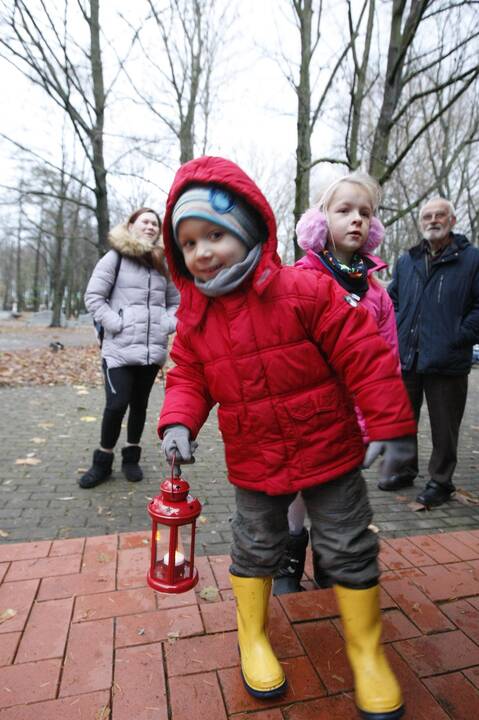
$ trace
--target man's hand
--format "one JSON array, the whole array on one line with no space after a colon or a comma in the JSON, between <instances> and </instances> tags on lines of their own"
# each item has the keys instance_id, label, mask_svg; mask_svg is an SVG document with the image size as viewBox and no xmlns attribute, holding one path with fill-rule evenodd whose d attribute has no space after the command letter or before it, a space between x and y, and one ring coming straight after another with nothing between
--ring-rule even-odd
<instances>
[{"instance_id":1,"label":"man's hand","mask_svg":"<svg viewBox=\"0 0 479 720\"><path fill-rule=\"evenodd\" d=\"M167 460L176 464L190 464L195 462L194 453L199 445L195 441L190 441L190 431L186 426L179 424L167 426L164 432L162 443L162 449L165 454Z\"/></svg>"},{"instance_id":2,"label":"man's hand","mask_svg":"<svg viewBox=\"0 0 479 720\"><path fill-rule=\"evenodd\" d=\"M369 468L380 455L382 457L379 474L381 479L386 479L399 474L402 469L414 460L416 451L415 446L415 436L405 436L403 437L380 441L374 441L369 444L362 466L364 468Z\"/></svg>"}]
</instances>

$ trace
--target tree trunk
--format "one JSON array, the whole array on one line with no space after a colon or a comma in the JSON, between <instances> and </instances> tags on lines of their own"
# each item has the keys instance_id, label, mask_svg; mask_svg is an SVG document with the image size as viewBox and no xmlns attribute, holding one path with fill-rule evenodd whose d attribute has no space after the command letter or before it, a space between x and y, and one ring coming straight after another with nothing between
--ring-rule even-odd
<instances>
[{"instance_id":1,"label":"tree trunk","mask_svg":"<svg viewBox=\"0 0 479 720\"><path fill-rule=\"evenodd\" d=\"M32 299L32 308L34 312L38 312L40 304L39 282L40 266L40 251L42 239L42 234L40 230L37 236L37 240L35 249L34 272L33 278Z\"/></svg>"},{"instance_id":2,"label":"tree trunk","mask_svg":"<svg viewBox=\"0 0 479 720\"><path fill-rule=\"evenodd\" d=\"M20 210L17 231L16 254L16 285L15 290L16 310L21 313L24 309L23 283L22 272L22 253L21 244L22 222L22 205L20 202Z\"/></svg>"},{"instance_id":3,"label":"tree trunk","mask_svg":"<svg viewBox=\"0 0 479 720\"><path fill-rule=\"evenodd\" d=\"M369 6L366 33L364 40L364 47L362 59L360 65L356 56L356 40L354 36L354 31L352 17L350 20L350 33L354 59L355 63L355 81L352 91L352 98L351 127L347 149L347 154L349 165L352 170L356 169L360 165L359 148L359 135L361 126L363 102L365 98L367 74L369 66L369 61L374 23L375 7L375 0L369 0Z\"/></svg>"},{"instance_id":4,"label":"tree trunk","mask_svg":"<svg viewBox=\"0 0 479 720\"><path fill-rule=\"evenodd\" d=\"M388 165L388 157L389 143L392 127L392 120L403 89L403 72L406 55L415 33L428 4L429 0L417 0L411 4L410 11L402 31L402 22L406 4L406 0L393 0L390 35L387 65L382 105L374 136L371 154L369 172L381 182Z\"/></svg>"},{"instance_id":5,"label":"tree trunk","mask_svg":"<svg viewBox=\"0 0 479 720\"><path fill-rule=\"evenodd\" d=\"M63 252L65 236L65 229L64 212L65 204L63 199L67 191L63 173L61 177L58 208L55 219L54 250L51 273L52 317L50 327L61 327L61 315L65 286L64 282L63 263Z\"/></svg>"},{"instance_id":6,"label":"tree trunk","mask_svg":"<svg viewBox=\"0 0 479 720\"><path fill-rule=\"evenodd\" d=\"M62 265L64 238L63 201L59 206L56 222L55 233L55 251L53 261L51 280L52 292L52 318L50 327L61 327L61 315L65 285L63 279Z\"/></svg>"},{"instance_id":7,"label":"tree trunk","mask_svg":"<svg viewBox=\"0 0 479 720\"><path fill-rule=\"evenodd\" d=\"M89 25L90 31L91 59L91 65L95 111L95 125L92 131L91 138L93 153L93 170L95 178L96 215L98 227L98 250L100 255L104 254L108 248L109 219L107 185L107 173L105 165L103 144L104 128L105 95L101 54L100 39L99 10L99 0L90 0L91 13Z\"/></svg>"},{"instance_id":8,"label":"tree trunk","mask_svg":"<svg viewBox=\"0 0 479 720\"><path fill-rule=\"evenodd\" d=\"M304 0L303 9L297 14L300 25L301 51L301 59L299 79L299 83L296 89L298 102L297 131L296 166L295 190L294 221L295 227L301 216L309 205L310 184L311 146L311 100L310 77L311 44L312 0ZM298 245L295 232L294 239L294 252L295 260L299 259L303 254Z\"/></svg>"}]
</instances>

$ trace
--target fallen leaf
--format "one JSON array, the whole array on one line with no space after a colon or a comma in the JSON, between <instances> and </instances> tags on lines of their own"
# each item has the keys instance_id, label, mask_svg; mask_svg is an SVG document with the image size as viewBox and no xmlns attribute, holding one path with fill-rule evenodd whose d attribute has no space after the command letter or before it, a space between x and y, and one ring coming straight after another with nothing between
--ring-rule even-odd
<instances>
[{"instance_id":1,"label":"fallen leaf","mask_svg":"<svg viewBox=\"0 0 479 720\"><path fill-rule=\"evenodd\" d=\"M213 586L207 586L202 588L199 594L200 598L209 602L216 602L219 598L219 592L217 588Z\"/></svg>"},{"instance_id":2,"label":"fallen leaf","mask_svg":"<svg viewBox=\"0 0 479 720\"><path fill-rule=\"evenodd\" d=\"M105 705L97 710L95 717L95 720L108 720L109 717L110 719L110 710L109 706Z\"/></svg>"},{"instance_id":3,"label":"fallen leaf","mask_svg":"<svg viewBox=\"0 0 479 720\"><path fill-rule=\"evenodd\" d=\"M380 532L380 528L375 525L371 523L368 527L372 532L376 533L376 534Z\"/></svg>"},{"instance_id":4,"label":"fallen leaf","mask_svg":"<svg viewBox=\"0 0 479 720\"><path fill-rule=\"evenodd\" d=\"M177 631L172 631L167 634L168 643L172 644L176 643L177 639L179 639L180 635L181 634Z\"/></svg>"},{"instance_id":5,"label":"fallen leaf","mask_svg":"<svg viewBox=\"0 0 479 720\"><path fill-rule=\"evenodd\" d=\"M46 442L46 439L44 438L35 436L29 440L35 444L41 444Z\"/></svg>"},{"instance_id":6,"label":"fallen leaf","mask_svg":"<svg viewBox=\"0 0 479 720\"><path fill-rule=\"evenodd\" d=\"M426 506L420 503L413 501L406 506L413 511L417 512L418 511L423 511L428 510Z\"/></svg>"},{"instance_id":7,"label":"fallen leaf","mask_svg":"<svg viewBox=\"0 0 479 720\"><path fill-rule=\"evenodd\" d=\"M82 416L80 419L81 421L86 422L94 422L98 419L94 416Z\"/></svg>"},{"instance_id":8,"label":"fallen leaf","mask_svg":"<svg viewBox=\"0 0 479 720\"><path fill-rule=\"evenodd\" d=\"M9 535L9 533L0 529L0 537L8 537Z\"/></svg>"},{"instance_id":9,"label":"fallen leaf","mask_svg":"<svg viewBox=\"0 0 479 720\"><path fill-rule=\"evenodd\" d=\"M28 457L26 458L20 458L15 461L16 466L17 465L30 465L32 466L41 463L41 460L38 458Z\"/></svg>"},{"instance_id":10,"label":"fallen leaf","mask_svg":"<svg viewBox=\"0 0 479 720\"><path fill-rule=\"evenodd\" d=\"M17 615L17 610L10 608L5 609L0 615L0 624L7 621Z\"/></svg>"},{"instance_id":11,"label":"fallen leaf","mask_svg":"<svg viewBox=\"0 0 479 720\"><path fill-rule=\"evenodd\" d=\"M456 499L460 502L465 505L479 505L479 497L470 492L465 490L459 487L454 494L454 499Z\"/></svg>"}]
</instances>

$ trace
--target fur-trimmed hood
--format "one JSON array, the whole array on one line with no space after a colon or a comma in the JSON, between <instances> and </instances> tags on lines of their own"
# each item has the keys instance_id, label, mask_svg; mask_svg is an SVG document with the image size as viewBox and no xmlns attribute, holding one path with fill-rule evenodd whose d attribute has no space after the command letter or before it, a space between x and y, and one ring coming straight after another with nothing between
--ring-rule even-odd
<instances>
[{"instance_id":1,"label":"fur-trimmed hood","mask_svg":"<svg viewBox=\"0 0 479 720\"><path fill-rule=\"evenodd\" d=\"M128 229L126 223L121 223L113 228L110 232L108 237L110 246L123 256L139 259L152 252L152 250L161 249L160 239L153 243L147 239L133 235Z\"/></svg>"}]
</instances>

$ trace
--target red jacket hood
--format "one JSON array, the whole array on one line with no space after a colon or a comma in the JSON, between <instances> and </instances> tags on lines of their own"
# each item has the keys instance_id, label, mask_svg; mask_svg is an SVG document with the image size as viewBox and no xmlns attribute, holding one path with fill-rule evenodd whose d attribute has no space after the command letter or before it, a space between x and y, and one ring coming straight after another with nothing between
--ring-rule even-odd
<instances>
[{"instance_id":1,"label":"red jacket hood","mask_svg":"<svg viewBox=\"0 0 479 720\"><path fill-rule=\"evenodd\" d=\"M177 316L179 320L189 325L195 325L200 322L210 299L195 287L192 277L185 267L182 254L175 241L171 220L173 209L179 196L192 184L215 184L220 185L240 196L259 213L265 223L267 234L260 261L252 277L253 286L259 294L265 289L281 265L277 250L276 222L270 205L258 187L245 172L234 163L222 157L205 156L190 161L181 166L176 174L167 199L163 228L163 238L168 265L173 279L181 294L181 300Z\"/></svg>"}]
</instances>

